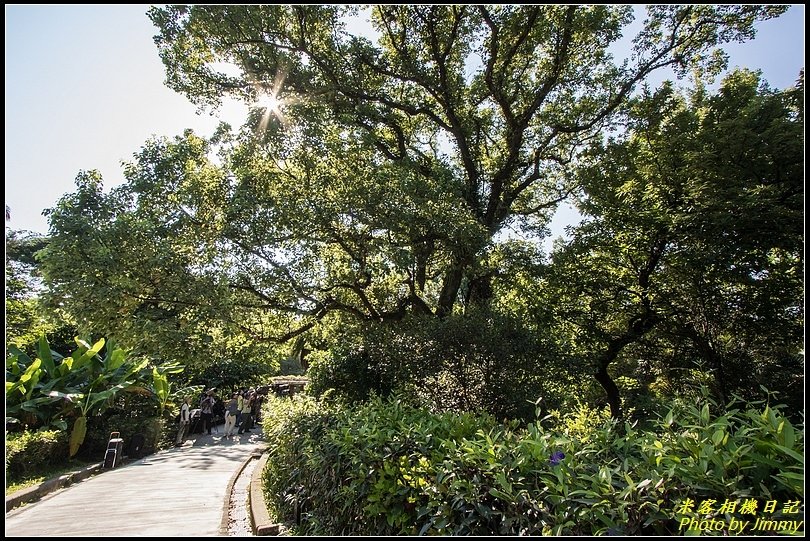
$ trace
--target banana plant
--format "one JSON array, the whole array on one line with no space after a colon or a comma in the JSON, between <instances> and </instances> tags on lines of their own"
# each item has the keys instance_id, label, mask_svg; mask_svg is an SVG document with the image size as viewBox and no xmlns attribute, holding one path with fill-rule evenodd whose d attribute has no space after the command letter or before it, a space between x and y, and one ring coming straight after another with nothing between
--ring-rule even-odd
<instances>
[{"instance_id":1,"label":"banana plant","mask_svg":"<svg viewBox=\"0 0 810 541\"><path fill-rule=\"evenodd\" d=\"M95 377L90 384L86 392L73 395L68 398L75 404L80 414L75 421L69 440L69 456L73 458L84 441L86 434L87 416L92 411L102 411L109 402L120 392L136 385L136 377L147 365L149 360L144 360L134 363L126 363L126 353L111 342L108 346L105 357L101 358L99 354L104 345L104 338L91 347L85 342L77 340L81 347L71 357L75 360L74 364L81 366L89 365L92 373Z\"/></svg>"},{"instance_id":2,"label":"banana plant","mask_svg":"<svg viewBox=\"0 0 810 541\"><path fill-rule=\"evenodd\" d=\"M43 425L67 429L67 421L76 415L69 441L70 457L74 456L85 439L88 414L103 412L120 391L141 388L142 371L149 364L147 360L136 362L128 361L126 352L111 342L100 339L92 345L77 337L76 342L78 347L68 358L51 351L46 338L42 337L38 343L37 358L33 360L23 352L12 346L6 364L6 385L7 415L37 419ZM100 353L106 344L107 348L103 358Z\"/></svg>"},{"instance_id":3,"label":"banana plant","mask_svg":"<svg viewBox=\"0 0 810 541\"><path fill-rule=\"evenodd\" d=\"M8 417L29 421L25 424L39 423L43 426L53 426L63 429L67 426L62 422L51 420L57 413L54 405L60 400L47 396L47 388L57 384L64 386L64 381L56 373L54 366L54 358L61 360L61 356L49 350L47 341L43 335L40 340L38 347L38 357L32 360L29 356L14 345L8 347L9 355L6 360L6 412Z\"/></svg>"},{"instance_id":4,"label":"banana plant","mask_svg":"<svg viewBox=\"0 0 810 541\"><path fill-rule=\"evenodd\" d=\"M171 404L172 390L172 385L167 375L181 373L185 367L177 363L165 363L161 365L153 367L152 372L152 388L150 389L156 398L158 404L159 416L163 417L167 407Z\"/></svg>"}]
</instances>

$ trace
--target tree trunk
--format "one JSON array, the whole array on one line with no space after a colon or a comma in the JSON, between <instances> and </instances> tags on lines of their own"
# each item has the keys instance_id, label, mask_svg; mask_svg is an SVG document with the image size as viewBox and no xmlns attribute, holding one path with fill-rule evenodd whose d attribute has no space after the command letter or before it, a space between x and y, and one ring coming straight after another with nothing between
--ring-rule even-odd
<instances>
[{"instance_id":1,"label":"tree trunk","mask_svg":"<svg viewBox=\"0 0 810 541\"><path fill-rule=\"evenodd\" d=\"M619 390L617 386L607 371L607 367L610 361L603 363L596 372L595 378L605 390L607 395L607 400L610 407L612 418L618 420L622 419L621 400Z\"/></svg>"},{"instance_id":2,"label":"tree trunk","mask_svg":"<svg viewBox=\"0 0 810 541\"><path fill-rule=\"evenodd\" d=\"M493 296L492 283L492 274L488 274L476 278L470 281L466 297L466 304L471 307L486 308L489 304Z\"/></svg>"},{"instance_id":3,"label":"tree trunk","mask_svg":"<svg viewBox=\"0 0 810 541\"><path fill-rule=\"evenodd\" d=\"M443 318L451 314L461 285L463 274L463 266L459 263L457 263L449 269L445 275L441 292L439 298L436 314L439 318Z\"/></svg>"},{"instance_id":4,"label":"tree trunk","mask_svg":"<svg viewBox=\"0 0 810 541\"><path fill-rule=\"evenodd\" d=\"M641 313L634 316L628 320L626 330L618 336L612 337L608 340L608 346L604 353L598 358L598 369L594 377L606 391L612 417L617 420L621 418L621 403L618 388L607 371L608 365L614 361L625 346L638 340L653 328L660 318L652 308L652 304L648 294L652 274L659 263L668 243L665 235L661 233L654 241L650 249L650 253L645 266L639 270L638 278L642 291L641 300L642 304Z\"/></svg>"},{"instance_id":5,"label":"tree trunk","mask_svg":"<svg viewBox=\"0 0 810 541\"><path fill-rule=\"evenodd\" d=\"M653 328L658 321L658 316L650 310L645 310L643 314L635 316L628 321L626 331L620 335L609 340L607 349L598 359L598 369L594 376L606 392L609 405L611 409L611 416L617 420L622 419L621 402L618 388L606 369L614 361L625 346L636 341Z\"/></svg>"},{"instance_id":6,"label":"tree trunk","mask_svg":"<svg viewBox=\"0 0 810 541\"><path fill-rule=\"evenodd\" d=\"M419 293L424 293L425 285L427 278L427 268L428 262L435 249L435 243L431 238L422 242L415 243L413 248L416 265L414 276L415 288Z\"/></svg>"}]
</instances>

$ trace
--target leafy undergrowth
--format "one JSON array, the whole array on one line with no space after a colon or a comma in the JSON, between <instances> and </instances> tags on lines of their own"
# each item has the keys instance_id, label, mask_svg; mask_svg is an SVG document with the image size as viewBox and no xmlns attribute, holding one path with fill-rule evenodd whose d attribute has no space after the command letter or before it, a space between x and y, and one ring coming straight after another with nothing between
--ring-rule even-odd
<instances>
[{"instance_id":1,"label":"leafy undergrowth","mask_svg":"<svg viewBox=\"0 0 810 541\"><path fill-rule=\"evenodd\" d=\"M270 454L263 478L270 513L293 526L295 533L314 535L526 535L683 534L683 524L712 518L718 527L713 533L726 533L731 520L783 519L783 503L803 501L803 433L785 418L778 407L756 404L721 407L707 398L697 403L673 402L645 428L583 419L581 411L550 426L537 422L523 428L480 414L431 413L396 401L375 399L361 406L346 407L302 397L291 400L271 399L266 406L263 426ZM780 507L768 515L739 515L742 508L720 507L726 502L741 502L756 500L760 510L767 501L777 501Z\"/></svg>"}]
</instances>

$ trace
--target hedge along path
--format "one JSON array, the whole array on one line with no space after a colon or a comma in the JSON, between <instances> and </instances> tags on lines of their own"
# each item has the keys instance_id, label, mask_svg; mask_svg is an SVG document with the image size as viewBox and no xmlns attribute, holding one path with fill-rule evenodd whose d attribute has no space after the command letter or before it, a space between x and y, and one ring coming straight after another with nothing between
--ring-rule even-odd
<instances>
[{"instance_id":1,"label":"hedge along path","mask_svg":"<svg viewBox=\"0 0 810 541\"><path fill-rule=\"evenodd\" d=\"M50 494L41 500L13 510L5 515L5 536L219 536L226 492L231 477L258 448L263 447L260 431L224 439L217 435L197 435L182 447L159 452Z\"/></svg>"}]
</instances>

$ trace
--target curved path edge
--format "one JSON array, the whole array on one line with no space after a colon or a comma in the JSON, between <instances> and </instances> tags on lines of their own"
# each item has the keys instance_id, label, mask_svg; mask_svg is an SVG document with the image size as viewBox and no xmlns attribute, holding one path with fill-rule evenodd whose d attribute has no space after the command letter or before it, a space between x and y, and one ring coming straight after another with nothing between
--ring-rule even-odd
<instances>
[{"instance_id":1,"label":"curved path edge","mask_svg":"<svg viewBox=\"0 0 810 541\"><path fill-rule=\"evenodd\" d=\"M278 535L280 530L280 525L272 520L268 512L263 490L262 475L269 455L265 453L260 457L258 462L253 471L250 485L249 498L250 514L253 531L256 536L269 536Z\"/></svg>"}]
</instances>

